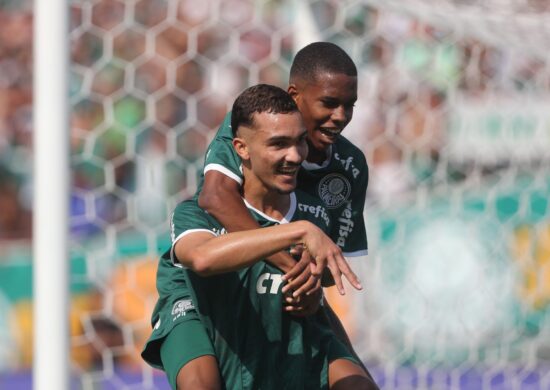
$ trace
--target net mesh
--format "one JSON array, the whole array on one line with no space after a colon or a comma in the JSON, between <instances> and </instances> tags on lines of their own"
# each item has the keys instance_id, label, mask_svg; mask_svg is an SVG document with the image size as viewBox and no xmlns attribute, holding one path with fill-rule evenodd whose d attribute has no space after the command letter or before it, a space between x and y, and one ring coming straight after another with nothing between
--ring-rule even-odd
<instances>
[{"instance_id":1,"label":"net mesh","mask_svg":"<svg viewBox=\"0 0 550 390\"><path fill-rule=\"evenodd\" d=\"M550 41L550 30L548 23L550 19L550 5L547 1L527 0L449 0L434 2L419 0L404 2L393 0L384 2L376 0L366 0L365 2L387 10L402 13L434 26L459 32L462 38L467 37L478 39L484 43L506 51L517 49L525 54L537 58L546 59L540 48L547 47Z\"/></svg>"},{"instance_id":2,"label":"net mesh","mask_svg":"<svg viewBox=\"0 0 550 390\"><path fill-rule=\"evenodd\" d=\"M170 0L71 0L71 152L72 170L71 215L71 332L73 385L83 388L166 388L166 380L142 362L138 354L150 331L149 317L156 299L155 278L157 256L169 246L168 216L177 203L194 193L205 149L238 92L259 81L286 87L290 62L297 48L314 40L329 40L343 46L359 67L359 97L352 122L343 133L365 152L371 170L365 213L369 240L369 256L353 263L367 291L340 299L330 291L326 292L349 330L357 350L384 389L471 389L550 389L550 328L549 324L550 282L550 177L548 173L550 137L550 72L547 58L549 3L544 1L396 1ZM0 320L0 370L6 372L31 366L31 323L30 289L13 282L30 275L30 250L27 232L8 238L13 221L1 219L3 240L0 304L9 308L9 316ZM30 152L29 100L23 100L1 114L8 141L2 144L2 172L14 185L2 185L1 194L14 194L20 221L29 212ZM0 78L0 91L30 91L27 57L9 57L14 48L3 42L0 65L11 77ZM30 8L8 1L0 2L7 27L30 15ZM29 40L13 44L30 49Z\"/></svg>"}]
</instances>

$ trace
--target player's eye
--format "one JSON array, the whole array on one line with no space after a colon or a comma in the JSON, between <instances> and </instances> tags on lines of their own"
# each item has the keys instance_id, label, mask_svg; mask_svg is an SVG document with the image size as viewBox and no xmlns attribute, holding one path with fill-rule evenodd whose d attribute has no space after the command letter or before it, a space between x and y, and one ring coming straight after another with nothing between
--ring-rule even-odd
<instances>
[{"instance_id":1,"label":"player's eye","mask_svg":"<svg viewBox=\"0 0 550 390\"><path fill-rule=\"evenodd\" d=\"M336 108L339 106L339 102L337 100L329 99L323 99L321 101L324 107L332 109Z\"/></svg>"},{"instance_id":2,"label":"player's eye","mask_svg":"<svg viewBox=\"0 0 550 390\"><path fill-rule=\"evenodd\" d=\"M275 141L270 144L271 148L272 147L279 149L283 148L287 146L287 142L283 141Z\"/></svg>"}]
</instances>

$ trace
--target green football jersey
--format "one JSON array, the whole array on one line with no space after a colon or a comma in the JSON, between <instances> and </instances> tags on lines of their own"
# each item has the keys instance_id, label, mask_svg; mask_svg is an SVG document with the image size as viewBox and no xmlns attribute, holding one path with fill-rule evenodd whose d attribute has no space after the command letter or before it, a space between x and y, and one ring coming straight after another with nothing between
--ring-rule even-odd
<instances>
[{"instance_id":1,"label":"green football jersey","mask_svg":"<svg viewBox=\"0 0 550 390\"><path fill-rule=\"evenodd\" d=\"M232 389L278 389L282 388L313 389L328 388L328 363L334 358L333 353L342 346L328 326L319 322L315 316L306 318L292 316L283 311L282 278L283 272L263 261L237 271L206 277L202 277L187 269L182 269L173 257L165 256L161 259L157 281L160 300L171 303L175 300L162 296L172 294L170 288L181 289L185 284L191 293L191 299L187 304L188 308L196 309L214 347L225 386ZM328 232L331 227L329 215L317 199L298 191L291 194L291 205L284 219L279 222L246 204L261 226L271 226L277 224L306 219ZM197 205L196 198L177 205L172 218L172 233L173 245L184 235L198 231L207 231L216 236L226 232L221 224ZM182 270L187 280L181 283Z\"/></svg>"},{"instance_id":2,"label":"green football jersey","mask_svg":"<svg viewBox=\"0 0 550 390\"><path fill-rule=\"evenodd\" d=\"M339 136L336 142L329 148L325 162L319 165L304 161L300 170L297 184L299 189L321 200L330 215L333 222L332 230L328 233L335 243L341 247L345 256L350 257L366 255L368 246L363 213L369 174L368 167L364 154L355 146L343 136ZM205 173L211 170L216 170L228 176L242 184L242 178L241 161L232 146L231 113L228 113L214 138L208 147L205 159L203 172L199 181L198 194L202 188Z\"/></svg>"}]
</instances>

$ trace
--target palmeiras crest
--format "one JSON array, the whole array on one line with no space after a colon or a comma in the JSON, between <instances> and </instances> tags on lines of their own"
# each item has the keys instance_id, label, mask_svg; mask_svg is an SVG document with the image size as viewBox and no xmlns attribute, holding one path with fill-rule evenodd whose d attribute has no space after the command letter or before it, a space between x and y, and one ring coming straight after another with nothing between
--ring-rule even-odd
<instances>
[{"instance_id":1,"label":"palmeiras crest","mask_svg":"<svg viewBox=\"0 0 550 390\"><path fill-rule=\"evenodd\" d=\"M349 199L351 192L351 185L348 179L344 176L340 174L329 174L322 179L319 183L318 188L319 197L323 201L327 208L331 209L339 207Z\"/></svg>"}]
</instances>

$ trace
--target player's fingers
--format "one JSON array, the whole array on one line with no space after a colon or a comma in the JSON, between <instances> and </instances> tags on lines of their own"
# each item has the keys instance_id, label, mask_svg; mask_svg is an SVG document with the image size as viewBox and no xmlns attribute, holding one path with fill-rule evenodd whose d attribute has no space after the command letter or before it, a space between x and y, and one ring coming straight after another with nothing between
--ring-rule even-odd
<instances>
[{"instance_id":1,"label":"player's fingers","mask_svg":"<svg viewBox=\"0 0 550 390\"><path fill-rule=\"evenodd\" d=\"M314 288L319 278L310 275L304 283L292 294L294 297L298 297Z\"/></svg>"},{"instance_id":2,"label":"player's fingers","mask_svg":"<svg viewBox=\"0 0 550 390\"><path fill-rule=\"evenodd\" d=\"M304 250L304 249L303 245L299 244L297 244L290 249L290 255L296 258L300 258Z\"/></svg>"},{"instance_id":3,"label":"player's fingers","mask_svg":"<svg viewBox=\"0 0 550 390\"><path fill-rule=\"evenodd\" d=\"M314 294L321 290L321 279L317 279L317 280L314 286L309 290L306 293L307 296Z\"/></svg>"},{"instance_id":4,"label":"player's fingers","mask_svg":"<svg viewBox=\"0 0 550 390\"><path fill-rule=\"evenodd\" d=\"M327 262L326 258L320 257L322 256L316 256L315 261L311 263L311 266L310 271L312 275L319 278L323 271L326 266Z\"/></svg>"},{"instance_id":5,"label":"player's fingers","mask_svg":"<svg viewBox=\"0 0 550 390\"><path fill-rule=\"evenodd\" d=\"M293 279L291 279L283 286L282 291L283 294L290 294L292 295L294 291L298 290L303 284L307 282L311 274L310 275L309 267L306 266L302 272L302 273Z\"/></svg>"},{"instance_id":6,"label":"player's fingers","mask_svg":"<svg viewBox=\"0 0 550 390\"><path fill-rule=\"evenodd\" d=\"M321 279L318 279L314 286L309 290L306 293L307 296L312 295L316 293L317 293L322 290L321 283Z\"/></svg>"},{"instance_id":7,"label":"player's fingers","mask_svg":"<svg viewBox=\"0 0 550 390\"><path fill-rule=\"evenodd\" d=\"M311 288L311 284L310 279L315 277L312 277L308 271L308 276L304 275L304 276L299 282L293 283L292 288L292 289L288 291L290 292L293 297L297 298L304 294L307 290Z\"/></svg>"},{"instance_id":8,"label":"player's fingers","mask_svg":"<svg viewBox=\"0 0 550 390\"><path fill-rule=\"evenodd\" d=\"M290 305L286 305L288 306L284 306L283 309L286 312L291 312L296 310L295 307L296 306Z\"/></svg>"},{"instance_id":9,"label":"player's fingers","mask_svg":"<svg viewBox=\"0 0 550 390\"><path fill-rule=\"evenodd\" d=\"M309 257L304 257L304 252L301 259L293 266L293 268L284 275L283 276L283 281L286 281L291 280L295 278L302 273L305 268L309 265L310 261ZM284 287L283 290L284 292Z\"/></svg>"},{"instance_id":10,"label":"player's fingers","mask_svg":"<svg viewBox=\"0 0 550 390\"><path fill-rule=\"evenodd\" d=\"M330 263L329 261L328 267L332 275L340 295L345 295L345 290L342 281L341 276L342 274L339 267L338 266L335 259L333 258Z\"/></svg>"},{"instance_id":11,"label":"player's fingers","mask_svg":"<svg viewBox=\"0 0 550 390\"><path fill-rule=\"evenodd\" d=\"M291 296L285 296L284 300L285 302L285 304L291 305L295 304L296 300Z\"/></svg>"},{"instance_id":12,"label":"player's fingers","mask_svg":"<svg viewBox=\"0 0 550 390\"><path fill-rule=\"evenodd\" d=\"M283 294L290 293L292 293L299 289L303 284L307 282L308 279L310 274L309 269L308 271L306 266L306 268L307 272L304 272L296 277L297 278L292 279L286 284L283 286L282 290Z\"/></svg>"},{"instance_id":13,"label":"player's fingers","mask_svg":"<svg viewBox=\"0 0 550 390\"><path fill-rule=\"evenodd\" d=\"M283 286L282 292L286 294L289 290L294 292L298 290L306 283L307 283L311 275L309 267L306 265L303 269L301 273L297 276L289 281L285 286Z\"/></svg>"},{"instance_id":14,"label":"player's fingers","mask_svg":"<svg viewBox=\"0 0 550 390\"><path fill-rule=\"evenodd\" d=\"M285 311L297 311L303 309L303 304L293 304L291 305L285 305L284 307Z\"/></svg>"},{"instance_id":15,"label":"player's fingers","mask_svg":"<svg viewBox=\"0 0 550 390\"><path fill-rule=\"evenodd\" d=\"M289 307L286 311L290 314L295 317L304 317L308 315L307 311L304 310L304 308L298 307Z\"/></svg>"},{"instance_id":16,"label":"player's fingers","mask_svg":"<svg viewBox=\"0 0 550 390\"><path fill-rule=\"evenodd\" d=\"M311 304L301 304L303 305L286 306L285 305L284 310L294 316L299 317L303 317L311 315L315 313L319 307L319 305Z\"/></svg>"},{"instance_id":17,"label":"player's fingers","mask_svg":"<svg viewBox=\"0 0 550 390\"><path fill-rule=\"evenodd\" d=\"M362 290L362 286L360 281L358 277L353 271L343 256L338 256L337 259L338 263L338 267L342 273L354 288L358 290Z\"/></svg>"},{"instance_id":18,"label":"player's fingers","mask_svg":"<svg viewBox=\"0 0 550 390\"><path fill-rule=\"evenodd\" d=\"M295 305L300 303L302 299L301 300L301 296L295 297L292 296L292 294L288 294L284 295L284 300L285 304Z\"/></svg>"}]
</instances>

